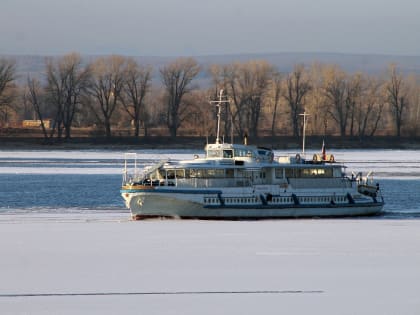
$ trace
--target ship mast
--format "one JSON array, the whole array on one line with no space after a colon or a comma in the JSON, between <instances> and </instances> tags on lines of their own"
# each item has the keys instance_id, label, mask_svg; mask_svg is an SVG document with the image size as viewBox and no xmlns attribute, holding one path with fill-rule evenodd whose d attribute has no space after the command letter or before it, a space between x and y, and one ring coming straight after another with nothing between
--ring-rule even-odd
<instances>
[{"instance_id":1,"label":"ship mast","mask_svg":"<svg viewBox=\"0 0 420 315\"><path fill-rule=\"evenodd\" d=\"M303 116L303 136L302 143L303 141L302 146L302 156L305 156L305 145L306 129L306 117L310 115L306 113L306 111L305 110L303 114L298 114L301 116Z\"/></svg>"},{"instance_id":2,"label":"ship mast","mask_svg":"<svg viewBox=\"0 0 420 315\"><path fill-rule=\"evenodd\" d=\"M217 117L217 129L216 144L220 144L220 129L221 111L221 105L224 103L228 103L228 100L222 100L223 94L223 89L221 89L219 93L219 100L217 101L210 101L210 103L215 103L218 108Z\"/></svg>"}]
</instances>

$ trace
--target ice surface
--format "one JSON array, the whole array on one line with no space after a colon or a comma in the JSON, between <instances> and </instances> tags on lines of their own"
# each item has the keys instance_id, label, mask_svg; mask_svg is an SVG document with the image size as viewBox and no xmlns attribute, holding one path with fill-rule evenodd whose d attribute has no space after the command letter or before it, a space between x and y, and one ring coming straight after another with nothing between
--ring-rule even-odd
<instances>
[{"instance_id":1,"label":"ice surface","mask_svg":"<svg viewBox=\"0 0 420 315\"><path fill-rule=\"evenodd\" d=\"M122 174L124 165L124 157L127 152L107 150L99 151L79 151L75 150L67 151L47 151L39 150L37 151L0 151L0 174ZM138 162L140 167L153 164L161 160L174 159L191 159L195 153L189 150L133 150L129 152L138 154Z\"/></svg>"},{"instance_id":2,"label":"ice surface","mask_svg":"<svg viewBox=\"0 0 420 315\"><path fill-rule=\"evenodd\" d=\"M0 311L5 314L322 314L416 314L420 308L420 220L313 220L237 221L156 220L135 222L127 220L126 214L89 213L85 214L68 214L0 215Z\"/></svg>"},{"instance_id":3,"label":"ice surface","mask_svg":"<svg viewBox=\"0 0 420 315\"><path fill-rule=\"evenodd\" d=\"M76 151L0 151L0 173L19 174L122 174L125 152L105 150L99 151ZM347 165L346 172L350 177L352 172L356 173L361 172L365 175L372 170L375 178L420 178L420 151L414 150L330 150L327 154L333 154L338 162ZM133 150L129 152L138 153L139 166L144 167L165 159L177 160L192 159L195 154L204 156L204 152L200 150ZM290 151L275 150L276 157L295 154ZM321 153L310 150L306 152L306 158L311 159L314 153Z\"/></svg>"},{"instance_id":4,"label":"ice surface","mask_svg":"<svg viewBox=\"0 0 420 315\"><path fill-rule=\"evenodd\" d=\"M289 314L417 314L420 309L420 220L368 219L316 220L236 221L156 220L133 223L118 196L120 180L114 174L122 174L124 151L0 151L0 209L0 314ZM385 178L383 186L386 201L385 210L394 213L405 211L418 215L420 181L406 180L420 178L420 150L331 150L338 161L346 162L348 175L353 171L373 171L376 178ZM49 191L53 207L39 203L34 207L1 208L14 191L27 201L30 193L37 200L44 198L43 189L51 188L43 182L50 174L66 174L52 177L57 188ZM142 167L163 159L188 159L201 151L139 150ZM68 203L58 206L60 181L81 200L92 202L97 206L85 208L85 204L66 207ZM97 194L111 196L106 206L96 202ZM83 182L75 181L71 174L83 178ZM276 151L276 157L290 152ZM99 189L85 190L85 184ZM78 174L89 174L89 180ZM309 158L316 152L307 152ZM21 178L24 185L17 185Z\"/></svg>"}]
</instances>

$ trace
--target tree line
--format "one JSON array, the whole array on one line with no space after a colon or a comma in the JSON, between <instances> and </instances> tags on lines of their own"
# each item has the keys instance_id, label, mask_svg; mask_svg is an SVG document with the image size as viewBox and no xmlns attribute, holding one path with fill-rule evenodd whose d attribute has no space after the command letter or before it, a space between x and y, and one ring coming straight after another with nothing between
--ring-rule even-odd
<instances>
[{"instance_id":1,"label":"tree line","mask_svg":"<svg viewBox=\"0 0 420 315\"><path fill-rule=\"evenodd\" d=\"M300 136L302 129L301 113L309 113L307 132L312 135L332 135L364 137L378 135L417 136L420 108L420 86L418 77L401 73L396 65L389 65L382 75L373 76L365 73L347 73L336 65L314 64L308 67L297 63L289 73L282 73L273 65L263 60L212 65L205 69L192 58L179 58L157 69L149 65L143 65L128 57L114 55L99 58L86 64L78 53L71 53L58 58L46 58L44 76L39 78L28 75L25 84L16 84L16 65L13 60L0 59L0 127L5 128L12 120L39 119L45 139L70 139L74 128L88 128L103 136L112 137L115 130L126 130L133 137L153 135L153 130L164 130L166 134L176 138L181 130L192 135L206 136L215 135L216 123L216 107L209 102L216 99L222 88L226 102L223 106L222 129L225 136L233 135L237 136L286 135ZM201 87L198 83L204 73L208 82ZM47 128L45 123L46 119L52 120L52 125Z\"/></svg>"}]
</instances>

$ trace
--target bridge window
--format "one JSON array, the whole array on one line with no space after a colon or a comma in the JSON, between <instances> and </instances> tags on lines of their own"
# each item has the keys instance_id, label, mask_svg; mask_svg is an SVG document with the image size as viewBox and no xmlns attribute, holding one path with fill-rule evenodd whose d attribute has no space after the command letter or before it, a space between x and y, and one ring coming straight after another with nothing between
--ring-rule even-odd
<instances>
[{"instance_id":1,"label":"bridge window","mask_svg":"<svg viewBox=\"0 0 420 315\"><path fill-rule=\"evenodd\" d=\"M207 153L208 157L212 158L213 156L213 158L216 157L221 157L222 155L220 150L208 150Z\"/></svg>"},{"instance_id":2,"label":"bridge window","mask_svg":"<svg viewBox=\"0 0 420 315\"><path fill-rule=\"evenodd\" d=\"M223 158L232 158L233 156L233 150L225 150L227 149L223 150Z\"/></svg>"}]
</instances>

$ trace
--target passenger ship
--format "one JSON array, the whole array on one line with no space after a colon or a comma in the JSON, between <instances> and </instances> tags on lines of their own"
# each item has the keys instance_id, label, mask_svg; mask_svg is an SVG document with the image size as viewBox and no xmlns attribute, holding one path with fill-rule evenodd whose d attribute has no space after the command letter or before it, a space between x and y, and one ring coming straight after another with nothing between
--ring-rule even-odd
<instances>
[{"instance_id":1,"label":"passenger ship","mask_svg":"<svg viewBox=\"0 0 420 315\"><path fill-rule=\"evenodd\" d=\"M131 210L132 218L136 220L152 217L196 218L219 219L253 219L276 218L360 216L377 214L382 210L384 203L379 186L370 177L354 176L349 177L344 174L345 165L336 162L333 155L326 155L324 149L321 154L314 154L311 159L306 159L304 154L276 157L271 149L244 144L223 143L219 138L220 110L219 105L218 126L216 142L205 146L205 157L194 156L192 160L176 161L166 160L158 163L142 172L137 168L136 154L129 154L126 159L121 193L127 207Z\"/></svg>"}]
</instances>

